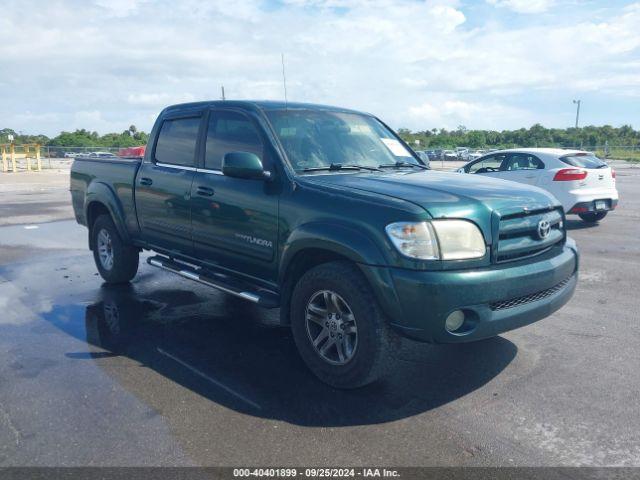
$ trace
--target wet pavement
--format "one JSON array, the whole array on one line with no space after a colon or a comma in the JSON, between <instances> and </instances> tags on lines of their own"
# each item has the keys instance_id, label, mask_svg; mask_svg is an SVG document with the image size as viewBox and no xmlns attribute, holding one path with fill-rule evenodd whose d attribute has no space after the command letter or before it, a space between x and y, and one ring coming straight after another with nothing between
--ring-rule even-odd
<instances>
[{"instance_id":1,"label":"wet pavement","mask_svg":"<svg viewBox=\"0 0 640 480\"><path fill-rule=\"evenodd\" d=\"M131 286L107 287L97 275L83 229L71 221L0 227L0 465L325 465L640 465L640 347L640 303L637 292L640 276L640 169L618 170L621 207L598 226L586 228L578 221L567 222L583 253L581 280L572 302L551 317L533 325L490 340L466 345L432 346L406 342L397 354L398 365L387 379L355 391L337 391L314 379L301 362L288 329L272 327L278 311L266 311L143 264Z\"/></svg>"}]
</instances>

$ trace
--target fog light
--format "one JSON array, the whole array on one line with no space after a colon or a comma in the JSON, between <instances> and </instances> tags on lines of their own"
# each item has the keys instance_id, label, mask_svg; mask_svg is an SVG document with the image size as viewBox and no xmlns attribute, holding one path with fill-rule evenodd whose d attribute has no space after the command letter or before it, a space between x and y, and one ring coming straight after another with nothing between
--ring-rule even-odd
<instances>
[{"instance_id":1,"label":"fog light","mask_svg":"<svg viewBox=\"0 0 640 480\"><path fill-rule=\"evenodd\" d=\"M446 330L450 332L454 332L462 326L464 322L465 316L464 312L460 310L456 310L449 314L445 322L445 326Z\"/></svg>"}]
</instances>

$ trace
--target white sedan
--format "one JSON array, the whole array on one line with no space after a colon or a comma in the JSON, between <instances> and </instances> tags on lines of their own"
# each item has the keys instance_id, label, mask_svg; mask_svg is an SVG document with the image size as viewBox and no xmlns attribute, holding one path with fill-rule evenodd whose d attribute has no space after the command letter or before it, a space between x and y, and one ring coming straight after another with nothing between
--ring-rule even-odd
<instances>
[{"instance_id":1,"label":"white sedan","mask_svg":"<svg viewBox=\"0 0 640 480\"><path fill-rule=\"evenodd\" d=\"M577 214L584 222L594 223L604 218L609 211L616 208L618 201L618 194L615 184L616 172L591 152L548 148L525 148L494 151L465 165L457 172L485 175L541 187L552 193L561 203L567 214Z\"/></svg>"}]
</instances>

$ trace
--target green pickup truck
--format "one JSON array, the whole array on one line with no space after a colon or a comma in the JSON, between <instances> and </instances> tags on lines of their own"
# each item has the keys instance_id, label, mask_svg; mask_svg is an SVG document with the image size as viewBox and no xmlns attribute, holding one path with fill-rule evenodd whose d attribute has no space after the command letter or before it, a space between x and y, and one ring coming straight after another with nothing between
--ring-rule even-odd
<instances>
[{"instance_id":1,"label":"green pickup truck","mask_svg":"<svg viewBox=\"0 0 640 480\"><path fill-rule=\"evenodd\" d=\"M267 308L280 308L280 323L291 327L299 353L312 372L334 387L353 388L374 381L391 365L399 334L423 342L452 343L480 340L540 320L568 302L576 286L579 256L574 242L566 236L564 212L556 198L538 188L496 179L430 171L404 142L376 116L345 109L298 103L231 101L212 101L171 106L160 112L143 159L75 159L71 172L71 195L77 222L88 227L89 242L98 270L107 283L129 282L136 274L141 250L154 251L147 263Z\"/></svg>"}]
</instances>

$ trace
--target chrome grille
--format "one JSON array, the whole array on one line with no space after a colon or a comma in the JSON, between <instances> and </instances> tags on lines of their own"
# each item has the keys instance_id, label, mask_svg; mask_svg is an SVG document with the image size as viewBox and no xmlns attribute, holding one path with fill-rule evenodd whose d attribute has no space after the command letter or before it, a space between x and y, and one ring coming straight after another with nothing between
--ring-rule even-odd
<instances>
[{"instance_id":1,"label":"chrome grille","mask_svg":"<svg viewBox=\"0 0 640 480\"><path fill-rule=\"evenodd\" d=\"M550 288L531 294L502 301L492 303L489 305L492 311L501 310L515 307L546 298L561 290L563 288L568 284L572 277L570 276L561 282Z\"/></svg>"},{"instance_id":2,"label":"chrome grille","mask_svg":"<svg viewBox=\"0 0 640 480\"><path fill-rule=\"evenodd\" d=\"M498 243L494 253L494 259L498 262L511 261L541 253L560 243L564 243L565 237L563 210L559 209L545 209L502 216L499 220L498 234ZM548 222L550 229L547 237L541 237L537 231L542 220Z\"/></svg>"}]
</instances>

